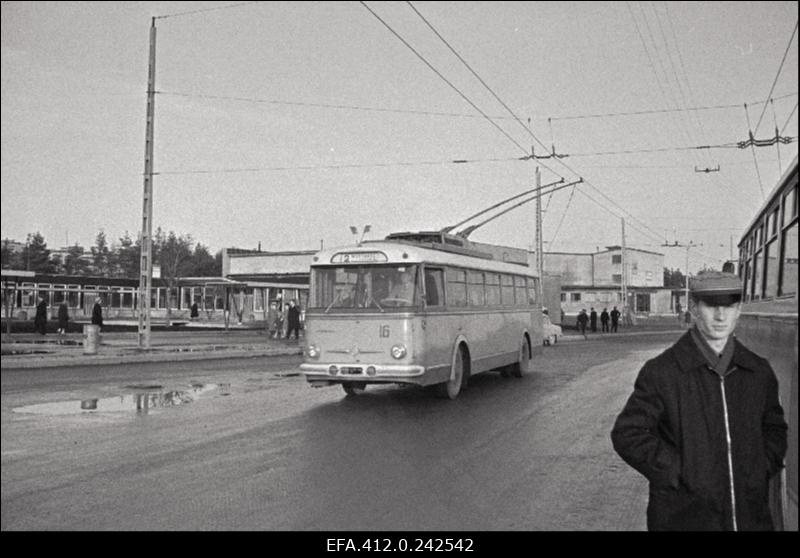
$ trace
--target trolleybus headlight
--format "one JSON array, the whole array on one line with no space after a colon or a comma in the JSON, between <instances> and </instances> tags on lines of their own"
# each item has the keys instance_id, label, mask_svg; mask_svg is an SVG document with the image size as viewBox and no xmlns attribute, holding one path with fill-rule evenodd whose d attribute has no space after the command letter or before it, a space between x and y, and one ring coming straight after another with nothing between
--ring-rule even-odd
<instances>
[{"instance_id":1,"label":"trolleybus headlight","mask_svg":"<svg viewBox=\"0 0 800 558\"><path fill-rule=\"evenodd\" d=\"M338 371L338 367L334 365L331 365L328 370L330 375L336 375Z\"/></svg>"},{"instance_id":2,"label":"trolleybus headlight","mask_svg":"<svg viewBox=\"0 0 800 558\"><path fill-rule=\"evenodd\" d=\"M402 344L398 344L391 347L391 354L393 358L397 359L401 359L406 356L407 352L406 346Z\"/></svg>"},{"instance_id":3,"label":"trolleybus headlight","mask_svg":"<svg viewBox=\"0 0 800 558\"><path fill-rule=\"evenodd\" d=\"M373 366L368 366L366 370L367 375L371 376L375 376L376 374L376 368Z\"/></svg>"},{"instance_id":4,"label":"trolleybus headlight","mask_svg":"<svg viewBox=\"0 0 800 558\"><path fill-rule=\"evenodd\" d=\"M311 358L318 359L320 356L321 350L315 345L312 344L307 347L307 352L306 350L307 356Z\"/></svg>"}]
</instances>

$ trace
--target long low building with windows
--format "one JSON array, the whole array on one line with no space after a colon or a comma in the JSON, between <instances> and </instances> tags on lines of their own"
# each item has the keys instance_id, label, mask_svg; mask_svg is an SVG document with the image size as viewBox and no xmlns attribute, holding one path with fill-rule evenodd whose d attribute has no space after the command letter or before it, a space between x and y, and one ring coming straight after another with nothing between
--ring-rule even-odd
<instances>
[{"instance_id":1,"label":"long low building with windows","mask_svg":"<svg viewBox=\"0 0 800 558\"><path fill-rule=\"evenodd\" d=\"M180 277L171 288L164 279L154 277L151 298L152 317L157 320L166 318L168 308L172 320L189 320L192 303L197 303L200 321L250 323L266 320L270 303L275 302L279 308L292 299L296 300L303 316L308 300L310 267L316 250L288 251L269 251L223 248L222 277ZM138 279L35 274L27 271L2 270L5 316L32 320L39 294L45 296L50 315L55 318L61 300L66 300L72 320L80 320L91 316L92 305L98 296L103 299L104 315L110 319L138 319ZM547 295L544 302L554 323L561 323L561 312L565 314L565 324L571 324L580 309L622 307L622 247L611 246L595 253L545 253L544 291L554 290L553 296ZM625 251L628 309L640 316L672 314L678 295L663 286L663 254L627 247ZM495 259L535 267L535 253L526 250L473 243L482 248L491 247Z\"/></svg>"}]
</instances>

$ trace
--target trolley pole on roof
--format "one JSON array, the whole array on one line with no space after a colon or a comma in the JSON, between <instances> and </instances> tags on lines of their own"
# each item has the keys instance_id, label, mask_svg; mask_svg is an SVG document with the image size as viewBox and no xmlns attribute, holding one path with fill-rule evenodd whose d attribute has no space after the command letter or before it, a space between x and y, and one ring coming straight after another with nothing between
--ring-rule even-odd
<instances>
[{"instance_id":1,"label":"trolley pole on roof","mask_svg":"<svg viewBox=\"0 0 800 558\"><path fill-rule=\"evenodd\" d=\"M148 86L147 93L145 163L144 174L143 211L141 245L139 299L138 348L150 350L151 315L152 259L153 170L155 77L156 31L154 16L151 21L149 40Z\"/></svg>"}]
</instances>

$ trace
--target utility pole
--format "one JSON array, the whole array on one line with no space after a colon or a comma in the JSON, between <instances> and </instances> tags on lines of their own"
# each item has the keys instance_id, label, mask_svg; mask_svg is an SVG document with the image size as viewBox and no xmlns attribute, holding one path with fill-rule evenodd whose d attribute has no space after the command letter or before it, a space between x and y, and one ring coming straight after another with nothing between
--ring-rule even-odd
<instances>
[{"instance_id":1,"label":"utility pole","mask_svg":"<svg viewBox=\"0 0 800 558\"><path fill-rule=\"evenodd\" d=\"M624 218L621 219L621 237L622 241L621 256L621 283L622 299L623 315L626 315L627 301L627 297L626 256L625 222Z\"/></svg>"},{"instance_id":2,"label":"utility pole","mask_svg":"<svg viewBox=\"0 0 800 558\"><path fill-rule=\"evenodd\" d=\"M688 241L690 242L685 245L686 249L686 265L685 288L685 298L686 306L688 309L689 301L689 250L693 245L692 241Z\"/></svg>"},{"instance_id":3,"label":"utility pole","mask_svg":"<svg viewBox=\"0 0 800 558\"><path fill-rule=\"evenodd\" d=\"M146 135L143 204L143 212L141 244L139 299L138 348L150 350L151 316L152 262L152 255L153 171L155 78L156 35L155 16L151 21L149 40L148 86L147 92Z\"/></svg>"},{"instance_id":4,"label":"utility pole","mask_svg":"<svg viewBox=\"0 0 800 558\"><path fill-rule=\"evenodd\" d=\"M541 175L538 165L535 170L535 185L537 189L536 200L536 242L537 264L537 272L539 276L538 289L537 295L540 305L544 306L543 291L544 269L543 246L542 221L541 192Z\"/></svg>"}]
</instances>

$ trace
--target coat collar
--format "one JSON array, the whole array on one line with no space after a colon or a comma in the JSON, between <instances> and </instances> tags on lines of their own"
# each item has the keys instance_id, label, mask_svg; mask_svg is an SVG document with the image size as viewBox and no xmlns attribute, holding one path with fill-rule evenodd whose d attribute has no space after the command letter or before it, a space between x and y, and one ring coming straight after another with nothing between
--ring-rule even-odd
<instances>
[{"instance_id":1,"label":"coat collar","mask_svg":"<svg viewBox=\"0 0 800 558\"><path fill-rule=\"evenodd\" d=\"M691 332L687 331L675 344L673 347L678 364L682 370L687 371L708 365L707 360L694 341L691 336ZM738 368L751 371L756 370L760 364L759 358L748 349L734 336L734 351L731 360L731 366L735 365Z\"/></svg>"}]
</instances>

